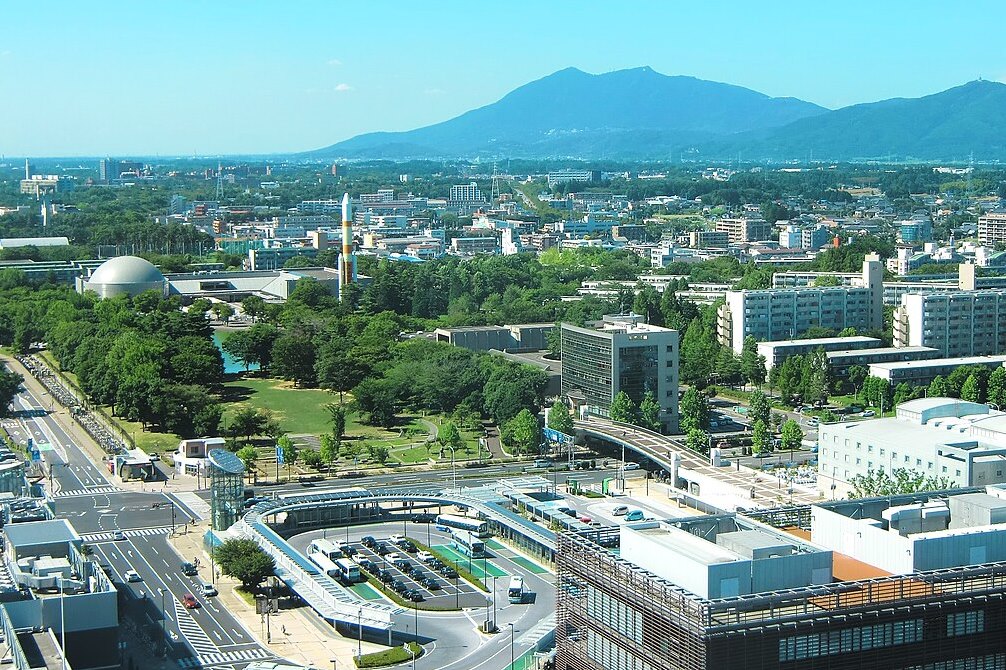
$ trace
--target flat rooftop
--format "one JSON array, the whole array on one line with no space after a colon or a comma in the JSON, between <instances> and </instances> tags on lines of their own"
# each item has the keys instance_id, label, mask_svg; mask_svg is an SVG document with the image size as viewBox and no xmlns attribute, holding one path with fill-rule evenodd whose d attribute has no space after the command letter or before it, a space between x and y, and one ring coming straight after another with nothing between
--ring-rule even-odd
<instances>
[{"instance_id":1,"label":"flat rooftop","mask_svg":"<svg viewBox=\"0 0 1006 670\"><path fill-rule=\"evenodd\" d=\"M853 336L849 337L841 337L819 338L766 341L759 342L758 346L774 347L789 346L795 346L810 347L844 343L859 343L868 344L873 343L878 344L882 341L876 338L861 336Z\"/></svg>"},{"instance_id":2,"label":"flat rooftop","mask_svg":"<svg viewBox=\"0 0 1006 670\"><path fill-rule=\"evenodd\" d=\"M996 356L981 356L946 358L897 362L875 363L869 367L884 370L899 370L915 368L920 368L973 365L978 364L1001 364L1006 363L1006 355L998 355Z\"/></svg>"},{"instance_id":3,"label":"flat rooftop","mask_svg":"<svg viewBox=\"0 0 1006 670\"><path fill-rule=\"evenodd\" d=\"M27 546L52 543L78 542L82 540L66 519L56 519L54 520L40 521L12 524L7 524L3 530L8 542L14 546Z\"/></svg>"}]
</instances>

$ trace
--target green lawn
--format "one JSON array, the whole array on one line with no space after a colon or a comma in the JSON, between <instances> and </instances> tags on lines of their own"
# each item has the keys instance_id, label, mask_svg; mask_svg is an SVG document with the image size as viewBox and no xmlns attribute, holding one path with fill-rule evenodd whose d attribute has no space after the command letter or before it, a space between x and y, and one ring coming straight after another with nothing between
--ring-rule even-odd
<instances>
[{"instance_id":1,"label":"green lawn","mask_svg":"<svg viewBox=\"0 0 1006 670\"><path fill-rule=\"evenodd\" d=\"M225 419L239 408L250 406L256 409L269 411L286 432L297 434L311 434L318 435L331 430L325 405L338 401L337 397L323 390L293 388L292 383L281 380L280 379L243 379L225 384L225 393L228 398L233 398L233 402L225 413ZM351 417L347 417L347 432L352 432L354 426Z\"/></svg>"}]
</instances>

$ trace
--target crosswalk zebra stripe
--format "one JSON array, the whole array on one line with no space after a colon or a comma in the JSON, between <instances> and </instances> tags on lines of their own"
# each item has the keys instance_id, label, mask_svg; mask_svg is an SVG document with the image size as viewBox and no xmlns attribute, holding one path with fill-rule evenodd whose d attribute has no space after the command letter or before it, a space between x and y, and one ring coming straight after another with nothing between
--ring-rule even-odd
<instances>
[{"instance_id":1,"label":"crosswalk zebra stripe","mask_svg":"<svg viewBox=\"0 0 1006 670\"><path fill-rule=\"evenodd\" d=\"M158 535L168 534L172 528L166 526L164 527L156 527L136 529L120 530L127 538L134 537ZM114 540L115 535L115 531L107 531L109 532L91 533L82 535L81 538L86 542L101 542Z\"/></svg>"},{"instance_id":2,"label":"crosswalk zebra stripe","mask_svg":"<svg viewBox=\"0 0 1006 670\"><path fill-rule=\"evenodd\" d=\"M196 657L189 657L177 661L178 665L184 669L197 668L244 661L273 659L278 658L267 650L260 648L253 648L239 651L207 653L200 654Z\"/></svg>"},{"instance_id":3,"label":"crosswalk zebra stripe","mask_svg":"<svg viewBox=\"0 0 1006 670\"><path fill-rule=\"evenodd\" d=\"M49 494L53 498L85 497L89 496L123 492L123 489L115 486L100 486L96 487L80 489L62 490Z\"/></svg>"}]
</instances>

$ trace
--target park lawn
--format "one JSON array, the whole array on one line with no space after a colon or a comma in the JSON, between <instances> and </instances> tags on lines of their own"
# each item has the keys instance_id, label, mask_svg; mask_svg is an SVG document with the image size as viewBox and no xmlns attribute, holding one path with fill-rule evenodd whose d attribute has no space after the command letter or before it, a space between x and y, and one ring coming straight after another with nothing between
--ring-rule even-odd
<instances>
[{"instance_id":1,"label":"park lawn","mask_svg":"<svg viewBox=\"0 0 1006 670\"><path fill-rule=\"evenodd\" d=\"M173 452L177 450L181 438L176 434L156 432L149 429L144 429L140 423L129 421L121 417L113 417L113 419L125 433L133 439L136 447L141 449L148 454L155 453ZM111 408L105 407L103 409L107 416L111 416Z\"/></svg>"},{"instance_id":2,"label":"park lawn","mask_svg":"<svg viewBox=\"0 0 1006 670\"><path fill-rule=\"evenodd\" d=\"M239 409L245 407L269 411L280 424L284 431L295 434L310 434L319 435L330 430L329 415L324 406L337 401L337 397L324 390L294 388L291 382L282 380L265 378L266 379L243 379L225 383L225 395L232 395L237 399L229 404L224 413L224 422ZM347 433L354 428L351 417L347 417Z\"/></svg>"}]
</instances>

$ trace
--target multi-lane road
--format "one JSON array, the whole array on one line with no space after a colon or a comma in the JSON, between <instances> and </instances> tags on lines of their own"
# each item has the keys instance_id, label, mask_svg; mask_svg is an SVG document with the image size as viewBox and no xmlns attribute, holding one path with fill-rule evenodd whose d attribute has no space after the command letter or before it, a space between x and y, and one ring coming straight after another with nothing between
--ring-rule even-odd
<instances>
[{"instance_id":1,"label":"multi-lane road","mask_svg":"<svg viewBox=\"0 0 1006 670\"><path fill-rule=\"evenodd\" d=\"M51 488L58 517L68 519L107 569L121 594L122 615L132 620L133 627L149 635L123 636L127 654L138 645L149 644L151 648L134 650L141 656L165 650L179 668L241 666L253 660L276 658L268 649L263 648L232 614L200 594L198 578L182 576L180 569L181 560L168 542L174 505L175 524L180 528L194 517L189 509L161 491L140 492L123 490L78 446L58 420L72 421L69 416L56 416L47 394L32 383L15 401L18 418L4 421L4 426L15 440L24 445L31 437L44 459L45 484ZM183 595L193 593L203 606L190 611L181 605ZM131 569L140 575L141 581L127 582L124 574ZM124 539L115 539L119 531Z\"/></svg>"}]
</instances>

